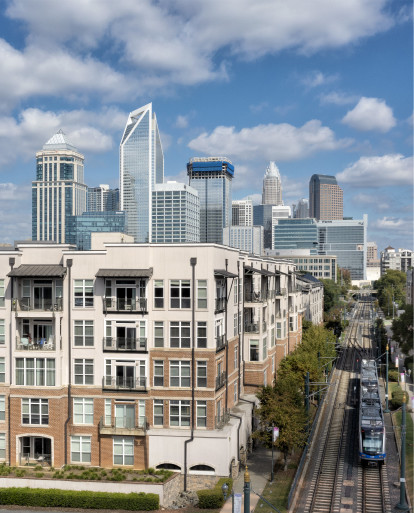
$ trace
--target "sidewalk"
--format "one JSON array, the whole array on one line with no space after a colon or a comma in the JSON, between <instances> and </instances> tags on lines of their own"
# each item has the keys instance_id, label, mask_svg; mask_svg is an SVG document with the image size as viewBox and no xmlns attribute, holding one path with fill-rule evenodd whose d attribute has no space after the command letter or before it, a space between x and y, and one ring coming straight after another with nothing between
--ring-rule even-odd
<instances>
[{"instance_id":1,"label":"sidewalk","mask_svg":"<svg viewBox=\"0 0 414 513\"><path fill-rule=\"evenodd\" d=\"M272 463L272 451L261 446L258 446L249 457L247 464L247 469L250 476L250 511L254 511L255 508L260 498L252 491L262 494L263 491L266 485L270 480L270 476ZM242 493L242 513L244 510L244 496L243 492L244 482L244 477L245 469L242 468L238 476L233 483L233 489L234 493ZM232 513L232 504L231 497L228 497L220 513ZM275 449L274 454L274 458L276 462L277 451Z\"/></svg>"}]
</instances>

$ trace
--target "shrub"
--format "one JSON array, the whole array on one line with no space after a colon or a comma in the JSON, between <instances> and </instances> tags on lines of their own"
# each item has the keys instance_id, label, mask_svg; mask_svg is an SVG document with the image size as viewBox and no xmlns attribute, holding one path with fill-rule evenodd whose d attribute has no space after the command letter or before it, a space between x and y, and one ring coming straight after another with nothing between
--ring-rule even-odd
<instances>
[{"instance_id":1,"label":"shrub","mask_svg":"<svg viewBox=\"0 0 414 513\"><path fill-rule=\"evenodd\" d=\"M15 476L18 477L22 477L26 474L26 470L22 469L17 469L15 472Z\"/></svg>"},{"instance_id":2,"label":"shrub","mask_svg":"<svg viewBox=\"0 0 414 513\"><path fill-rule=\"evenodd\" d=\"M388 377L389 381L396 382L398 381L398 370L389 370L388 375Z\"/></svg>"},{"instance_id":3,"label":"shrub","mask_svg":"<svg viewBox=\"0 0 414 513\"><path fill-rule=\"evenodd\" d=\"M198 507L202 509L218 509L222 507L224 503L224 499L222 491L218 488L214 488L209 490L210 489L201 490L197 491L199 502Z\"/></svg>"},{"instance_id":4,"label":"shrub","mask_svg":"<svg viewBox=\"0 0 414 513\"><path fill-rule=\"evenodd\" d=\"M35 472L35 477L38 478L42 478L44 476L44 472Z\"/></svg>"},{"instance_id":5,"label":"shrub","mask_svg":"<svg viewBox=\"0 0 414 513\"><path fill-rule=\"evenodd\" d=\"M405 395L406 403L407 405L408 403L409 398L407 392L404 391L399 387L392 392L392 395L391 404L394 409L400 408L402 406L403 402L403 398Z\"/></svg>"},{"instance_id":6,"label":"shrub","mask_svg":"<svg viewBox=\"0 0 414 513\"><path fill-rule=\"evenodd\" d=\"M52 508L63 507L93 509L123 509L137 511L146 511L159 509L159 498L157 494L134 493L127 494L117 493L96 492L49 489L11 488L0 488L0 504L5 505L19 505L33 507L47 507Z\"/></svg>"}]
</instances>

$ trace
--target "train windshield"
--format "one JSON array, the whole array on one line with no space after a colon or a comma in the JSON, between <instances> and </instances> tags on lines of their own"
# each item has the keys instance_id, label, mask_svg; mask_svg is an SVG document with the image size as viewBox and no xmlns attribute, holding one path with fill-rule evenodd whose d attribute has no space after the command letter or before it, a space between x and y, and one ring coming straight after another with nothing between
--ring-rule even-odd
<instances>
[{"instance_id":1,"label":"train windshield","mask_svg":"<svg viewBox=\"0 0 414 513\"><path fill-rule=\"evenodd\" d=\"M369 431L362 431L362 438L363 452L367 454L375 454L382 453L383 434L382 430L378 431L371 430Z\"/></svg>"}]
</instances>

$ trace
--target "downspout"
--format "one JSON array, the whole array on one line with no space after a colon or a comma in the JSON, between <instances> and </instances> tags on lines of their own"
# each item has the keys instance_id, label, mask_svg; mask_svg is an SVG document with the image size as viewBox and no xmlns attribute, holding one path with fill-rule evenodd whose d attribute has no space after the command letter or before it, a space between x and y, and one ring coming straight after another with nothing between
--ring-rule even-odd
<instances>
[{"instance_id":1,"label":"downspout","mask_svg":"<svg viewBox=\"0 0 414 513\"><path fill-rule=\"evenodd\" d=\"M230 413L230 417L233 417L238 419L239 420L239 424L237 430L237 458L240 466L240 430L242 422L242 417L234 414L232 413Z\"/></svg>"},{"instance_id":2,"label":"downspout","mask_svg":"<svg viewBox=\"0 0 414 513\"><path fill-rule=\"evenodd\" d=\"M188 444L194 440L195 410L195 267L197 263L197 258L190 258L190 264L192 268L192 313L191 336L191 407L191 433L190 438L184 441L184 491L187 491L187 464Z\"/></svg>"},{"instance_id":3,"label":"downspout","mask_svg":"<svg viewBox=\"0 0 414 513\"><path fill-rule=\"evenodd\" d=\"M68 462L68 425L72 417L71 387L72 374L71 369L72 369L71 350L71 284L71 268L73 263L73 259L67 259L66 264L68 271L68 397L67 414L67 418L64 425L64 450L65 456L64 455L65 466Z\"/></svg>"},{"instance_id":4,"label":"downspout","mask_svg":"<svg viewBox=\"0 0 414 513\"><path fill-rule=\"evenodd\" d=\"M10 313L9 336L9 383L8 406L8 448L9 462L9 466L11 466L11 412L10 387L12 383L12 354L13 334L12 330L13 316L14 277L11 277L11 306ZM12 272L15 262L15 258L10 257L9 260L9 264Z\"/></svg>"},{"instance_id":5,"label":"downspout","mask_svg":"<svg viewBox=\"0 0 414 513\"><path fill-rule=\"evenodd\" d=\"M225 334L226 360L225 395L225 410L227 413L228 409L228 341L227 332L228 326L227 322L228 312L227 289L227 276L225 279ZM225 259L225 268L227 272L228 270L228 259Z\"/></svg>"},{"instance_id":6,"label":"downspout","mask_svg":"<svg viewBox=\"0 0 414 513\"><path fill-rule=\"evenodd\" d=\"M245 306L245 262L243 262L243 271L242 276L243 284L242 291L243 297L243 301L242 308L243 314L242 316L243 320L241 328L241 331L243 335L242 339L243 339L242 345L243 355L242 359L243 361L243 387L245 384L245 350L244 345L245 347L244 340L244 326Z\"/></svg>"}]
</instances>

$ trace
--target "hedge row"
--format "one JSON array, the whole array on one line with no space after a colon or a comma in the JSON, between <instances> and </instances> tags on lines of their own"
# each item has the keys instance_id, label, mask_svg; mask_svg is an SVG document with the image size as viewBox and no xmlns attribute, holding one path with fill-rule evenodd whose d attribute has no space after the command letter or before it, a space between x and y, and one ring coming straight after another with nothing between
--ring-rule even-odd
<instances>
[{"instance_id":1,"label":"hedge row","mask_svg":"<svg viewBox=\"0 0 414 513\"><path fill-rule=\"evenodd\" d=\"M392 393L392 397L391 402L393 408L396 409L401 407L403 403L403 397L405 396L406 401L406 405L409 406L408 401L409 400L408 393L402 390L401 387L397 387Z\"/></svg>"},{"instance_id":2,"label":"hedge row","mask_svg":"<svg viewBox=\"0 0 414 513\"><path fill-rule=\"evenodd\" d=\"M228 497L232 490L233 482L232 478L226 477L228 478L220 478L219 480L213 489L209 489L201 490L197 491L199 502L198 507L201 509L217 509L222 507L224 503L224 498L223 494L222 489L223 484L226 483L228 487L227 496Z\"/></svg>"},{"instance_id":3,"label":"hedge row","mask_svg":"<svg viewBox=\"0 0 414 513\"><path fill-rule=\"evenodd\" d=\"M44 507L63 507L93 509L121 509L139 511L159 510L159 495L151 493L128 493L130 494L84 491L77 491L53 489L9 488L0 488L0 505L14 505Z\"/></svg>"}]
</instances>

